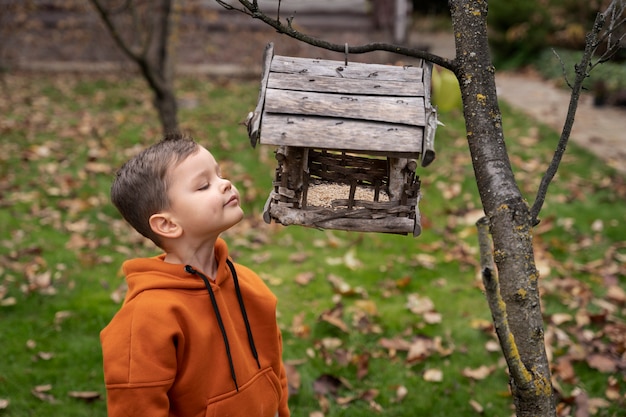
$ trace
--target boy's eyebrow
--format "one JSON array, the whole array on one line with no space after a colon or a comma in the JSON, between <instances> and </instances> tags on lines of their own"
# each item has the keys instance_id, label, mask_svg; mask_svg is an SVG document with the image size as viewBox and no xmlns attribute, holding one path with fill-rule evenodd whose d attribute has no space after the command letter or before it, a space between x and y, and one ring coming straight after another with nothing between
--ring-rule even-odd
<instances>
[{"instance_id":1,"label":"boy's eyebrow","mask_svg":"<svg viewBox=\"0 0 626 417\"><path fill-rule=\"evenodd\" d=\"M206 167L201 170L195 175L192 176L191 179L194 180L200 179L207 175L211 173L212 171L211 167ZM217 164L214 169L218 174L221 173L221 169L219 165L220 164Z\"/></svg>"}]
</instances>

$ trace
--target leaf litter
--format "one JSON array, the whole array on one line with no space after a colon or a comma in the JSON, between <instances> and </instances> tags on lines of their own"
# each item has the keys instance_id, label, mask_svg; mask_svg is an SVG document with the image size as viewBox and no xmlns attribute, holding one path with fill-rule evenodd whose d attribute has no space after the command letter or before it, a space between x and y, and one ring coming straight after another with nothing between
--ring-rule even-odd
<instances>
[{"instance_id":1,"label":"leaf litter","mask_svg":"<svg viewBox=\"0 0 626 417\"><path fill-rule=\"evenodd\" d=\"M11 96L0 99L0 110L12 117L0 119L0 132L23 136L26 145L0 141L0 161L15 168L0 174L0 208L14 212L20 209L24 228L0 237L0 309L10 308L21 301L14 288L24 295L36 293L55 298L61 285L69 286L65 265L47 262L48 248L27 240L35 225L46 225L67 233L66 249L77 252L80 261L86 264L110 262L110 258L93 259L86 253L110 244L109 240L97 237L96 225L110 229L115 234L115 251L125 256L146 246L145 240L122 221L101 213L94 219L89 212L109 200L106 195L92 195L84 192L97 177L110 176L117 162L110 159L118 150L104 132L116 132L116 125L129 118L146 118L117 112L111 117L82 111L77 114L60 106L52 105L49 98L41 95L29 78L11 77L11 85L18 83ZM547 215L536 229L536 260L542 276L541 291L550 312L545 312L546 344L552 365L553 383L559 398L558 416L589 416L612 404L626 405L626 294L623 281L626 276L626 240L610 243L601 257L591 258L586 254L603 240L602 234L620 221L595 219L586 227L573 218ZM387 333L376 302L363 287L353 286L337 274L327 274L326 279L333 291L332 307L320 313L316 320L339 330L341 334L357 333L374 337L375 343L368 349L354 347L340 338L326 337L311 341L312 330L317 323L308 322L304 313L295 315L287 331L296 337L311 342L306 358L288 364L289 381L297 391L302 383L297 368L308 358L320 357L326 365L354 365L354 381L369 379L371 361L400 359L409 367L426 365L421 377L427 382L438 383L447 378L465 377L476 382L488 378L504 364L463 368L459 375L447 375L439 368L428 366L430 358L445 358L462 352L451 336L445 333L442 316L429 296L409 291L411 280L409 276L382 283L382 300L404 295L407 316L440 331L435 336L418 333L413 326L393 336ZM425 189L430 180L445 199L457 201L462 209L448 209L440 242L420 243L419 251L403 261L417 269L436 270L441 262L457 261L465 274L478 268L473 222L483 213L459 185L469 174L463 170L470 166L466 153L451 156L453 170L445 175L424 180ZM325 373L314 379L313 387L323 414L329 410L331 398L341 407L360 400L376 413L383 410L377 399L381 393L372 389L357 389L347 378ZM592 172L590 180L574 175L563 184L565 188L550 197L557 204L586 199L597 193L605 193L608 203L622 203L626 198L626 182L620 177L595 178ZM516 156L511 158L526 193L536 189L539 159L524 159ZM269 239L264 232L257 231L254 220L245 219L233 244L262 249ZM606 375L604 398L589 398L580 375L588 370ZM342 255L329 257L325 261L330 267L341 266L356 272L364 266L353 246ZM492 323L469 317L471 327L485 336L484 352L498 352ZM72 171L71 144L81 140L88 149L81 170ZM327 231L325 237L313 243L313 247L345 248L347 242ZM32 388L32 395L46 402L56 402L50 384ZM313 283L319 274L303 270L296 278L297 285L305 288ZM68 396L86 401L100 399L96 391L71 391ZM56 82L59 90L70 96L76 80L60 77ZM400 402L412 394L406 386L395 387L393 401ZM122 302L125 288L121 285L111 290L111 297L116 304ZM149 95L140 87L132 91L138 102L150 103ZM303 263L315 255L306 252L290 256L290 262ZM263 192L254 188L252 180L241 174L239 179L251 189L248 196ZM117 159L126 159L141 148L138 144L119 154ZM54 326L59 330L70 312L59 312ZM551 253L556 249L569 253L568 258L560 262ZM271 252L257 254L256 262L263 263L271 259ZM470 404L476 413L483 413L484 406L472 399ZM37 352L38 360L50 360L55 353ZM536 141L538 133L532 130L524 140ZM0 399L0 409L9 408L10 399ZM433 226L425 212L423 223L426 229ZM465 147L463 137L450 146ZM591 277L594 286L582 280L581 276ZM568 236L560 240L554 236L557 232ZM44 133L50 131L59 132L54 138ZM142 136L155 136L148 129ZM75 125L63 121L79 120Z\"/></svg>"}]
</instances>

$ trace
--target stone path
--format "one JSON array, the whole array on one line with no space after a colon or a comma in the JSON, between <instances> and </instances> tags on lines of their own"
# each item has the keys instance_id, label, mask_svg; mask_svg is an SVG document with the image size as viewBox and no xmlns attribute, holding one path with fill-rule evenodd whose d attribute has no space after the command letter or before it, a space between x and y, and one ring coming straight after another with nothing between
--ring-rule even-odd
<instances>
[{"instance_id":1,"label":"stone path","mask_svg":"<svg viewBox=\"0 0 626 417\"><path fill-rule=\"evenodd\" d=\"M615 107L594 107L591 95L583 95L578 105L576 116L570 140L594 153L620 172L626 173L626 109ZM525 74L501 73L496 76L496 82L499 98L537 120L561 132L565 121L568 109L570 96L568 91L531 75Z\"/></svg>"}]
</instances>

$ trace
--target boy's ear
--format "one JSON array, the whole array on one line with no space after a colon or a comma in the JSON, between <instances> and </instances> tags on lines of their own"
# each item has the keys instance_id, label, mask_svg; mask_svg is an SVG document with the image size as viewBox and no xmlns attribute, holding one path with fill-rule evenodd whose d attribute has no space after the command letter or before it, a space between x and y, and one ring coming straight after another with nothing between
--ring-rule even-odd
<instances>
[{"instance_id":1,"label":"boy's ear","mask_svg":"<svg viewBox=\"0 0 626 417\"><path fill-rule=\"evenodd\" d=\"M179 237L182 233L182 227L175 222L167 212L163 212L154 214L150 217L149 222L151 228L153 232L162 237L170 239Z\"/></svg>"}]
</instances>

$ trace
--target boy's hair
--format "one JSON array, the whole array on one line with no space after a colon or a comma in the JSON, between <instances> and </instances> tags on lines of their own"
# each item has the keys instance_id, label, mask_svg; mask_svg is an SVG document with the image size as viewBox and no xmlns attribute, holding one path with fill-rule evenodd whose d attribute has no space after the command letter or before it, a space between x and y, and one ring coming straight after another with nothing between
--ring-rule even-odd
<instances>
[{"instance_id":1,"label":"boy's hair","mask_svg":"<svg viewBox=\"0 0 626 417\"><path fill-rule=\"evenodd\" d=\"M147 148L125 163L117 172L111 188L111 200L126 221L141 234L154 242L157 246L161 246L160 236L152 231L149 222L151 216L169 208L168 189L168 173L172 167L177 165L200 148L190 135L176 133L166 135L161 141Z\"/></svg>"}]
</instances>

